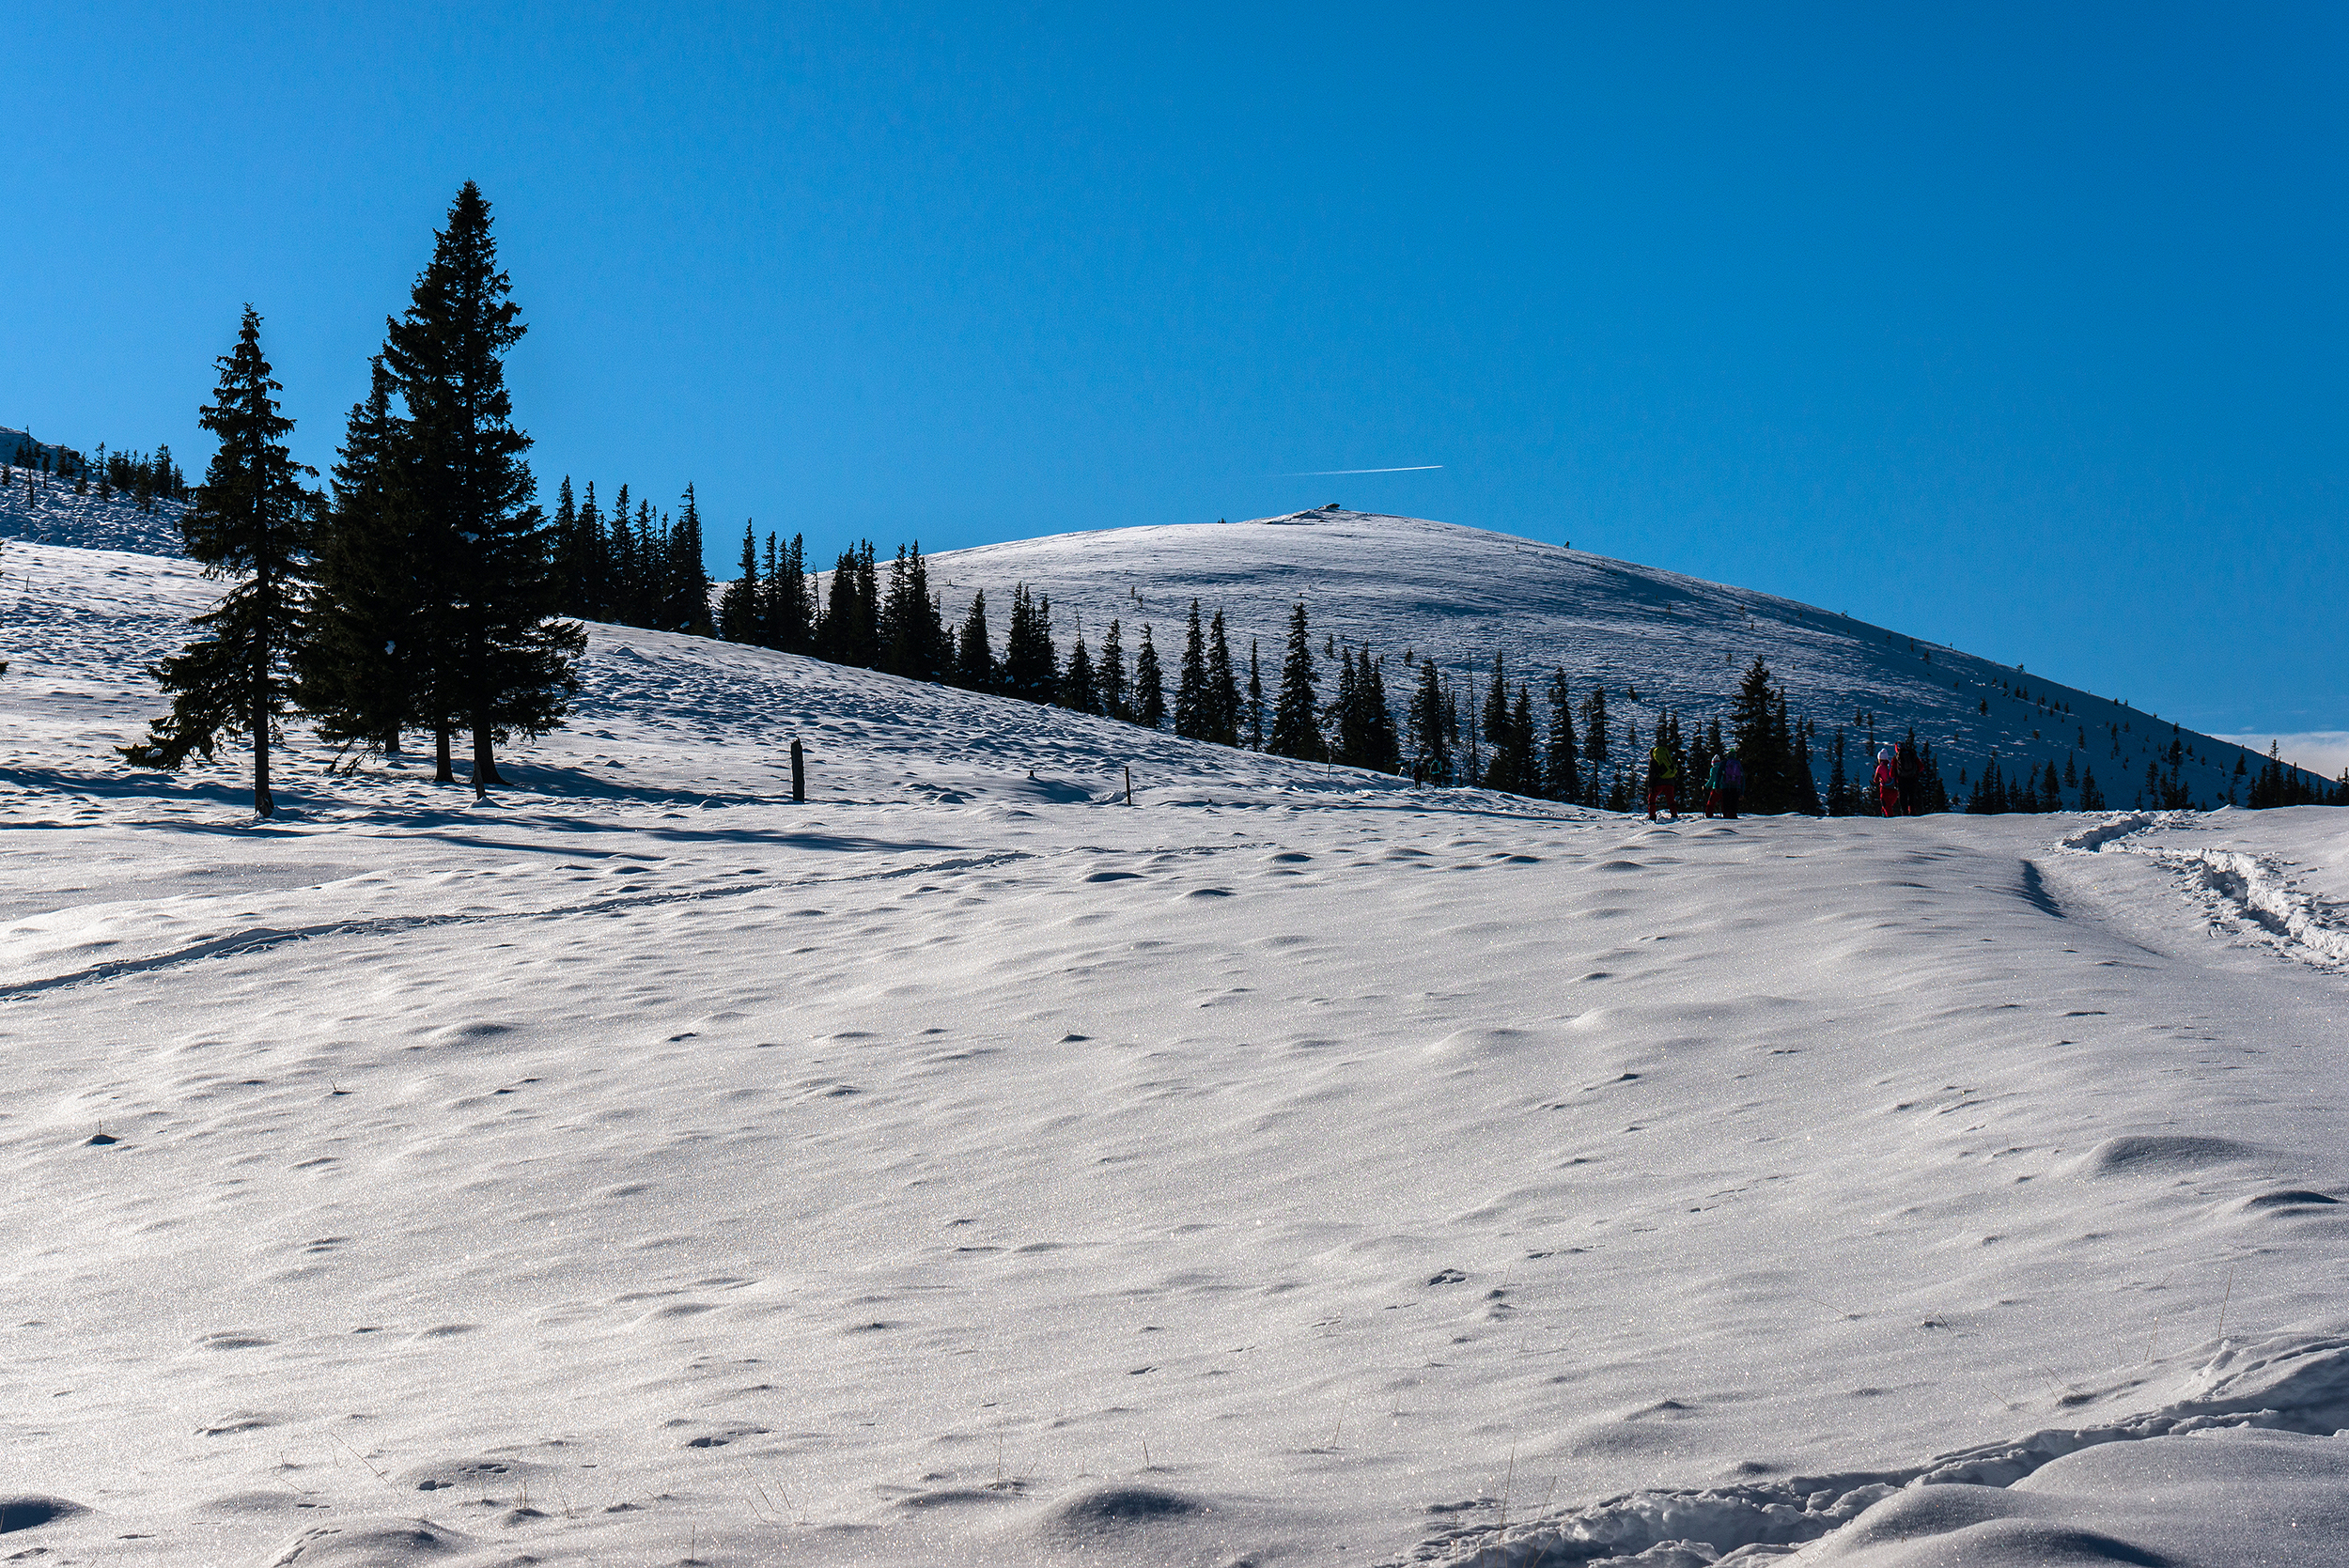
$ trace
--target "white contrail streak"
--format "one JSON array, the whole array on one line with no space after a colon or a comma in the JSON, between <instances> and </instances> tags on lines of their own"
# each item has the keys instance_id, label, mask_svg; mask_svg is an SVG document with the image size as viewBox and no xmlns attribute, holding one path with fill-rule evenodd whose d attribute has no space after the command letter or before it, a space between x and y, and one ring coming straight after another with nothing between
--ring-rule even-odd
<instances>
[{"instance_id":1,"label":"white contrail streak","mask_svg":"<svg viewBox=\"0 0 2349 1568\"><path fill-rule=\"evenodd\" d=\"M1301 473L1275 474L1275 477L1337 476L1341 475L1429 471L1441 469L1446 465L1411 465L1403 467L1374 468L1330 471L1309 471Z\"/></svg>"}]
</instances>

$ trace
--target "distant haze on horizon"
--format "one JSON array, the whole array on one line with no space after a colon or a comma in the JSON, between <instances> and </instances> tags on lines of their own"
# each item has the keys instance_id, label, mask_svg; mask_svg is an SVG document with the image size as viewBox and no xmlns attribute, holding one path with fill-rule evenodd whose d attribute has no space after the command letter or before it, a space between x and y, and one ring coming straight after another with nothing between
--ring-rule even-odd
<instances>
[{"instance_id":1,"label":"distant haze on horizon","mask_svg":"<svg viewBox=\"0 0 2349 1568\"><path fill-rule=\"evenodd\" d=\"M1146 20L1076 7L634 9L516 5L438 10L363 4L319 9L95 5L15 17L6 129L22 170L0 268L0 423L78 447L169 443L193 479L210 448L194 421L244 301L259 308L302 458L322 469L459 182L481 181L529 332L509 368L547 502L564 474L669 505L695 484L715 573L730 575L746 516L829 558L858 536L932 551L1105 526L1275 515L1328 502L1557 541L1804 601L2029 668L2310 765L2349 728L2344 485L2349 14L2320 5L1945 9L1512 8L1441 19L1403 8L1201 8Z\"/></svg>"}]
</instances>

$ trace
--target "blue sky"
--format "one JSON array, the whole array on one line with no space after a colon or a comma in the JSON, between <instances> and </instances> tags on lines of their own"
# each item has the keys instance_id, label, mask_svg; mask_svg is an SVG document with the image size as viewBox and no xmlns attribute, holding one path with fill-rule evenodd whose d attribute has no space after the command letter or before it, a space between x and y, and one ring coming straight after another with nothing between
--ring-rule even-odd
<instances>
[{"instance_id":1,"label":"blue sky","mask_svg":"<svg viewBox=\"0 0 2349 1568\"><path fill-rule=\"evenodd\" d=\"M1265 515L1332 500L1562 541L1847 611L2231 734L2349 729L2344 460L2349 12L2326 6L1313 7L396 7L347 4L256 8L57 6L12 12L1 122L12 173L0 262L0 420L57 441L204 451L194 418L245 300L259 307L303 456L322 467L459 183L482 182L531 332L509 368L537 467L668 500L694 481L723 568L749 516L828 556L857 535L938 549L1080 528ZM1297 471L1421 465L1431 472L1295 479Z\"/></svg>"}]
</instances>

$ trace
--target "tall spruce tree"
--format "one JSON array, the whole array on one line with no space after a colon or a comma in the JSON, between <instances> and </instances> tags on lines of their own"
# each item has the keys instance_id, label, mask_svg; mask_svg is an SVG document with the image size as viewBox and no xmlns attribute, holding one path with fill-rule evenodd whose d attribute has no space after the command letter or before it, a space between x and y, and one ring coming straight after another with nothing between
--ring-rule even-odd
<instances>
[{"instance_id":1,"label":"tall spruce tree","mask_svg":"<svg viewBox=\"0 0 2349 1568\"><path fill-rule=\"evenodd\" d=\"M1517 770L1519 749L1516 742L1503 657L1497 649L1493 661L1492 672L1481 715L1481 730L1488 753L1484 762L1481 782L1485 788L1514 792L1521 790L1523 783Z\"/></svg>"},{"instance_id":2,"label":"tall spruce tree","mask_svg":"<svg viewBox=\"0 0 2349 1568\"><path fill-rule=\"evenodd\" d=\"M1252 637L1245 703L1246 720L1245 743L1249 751L1263 752L1266 743L1265 706L1257 641Z\"/></svg>"},{"instance_id":3,"label":"tall spruce tree","mask_svg":"<svg viewBox=\"0 0 2349 1568\"><path fill-rule=\"evenodd\" d=\"M693 485L689 483L680 500L680 509L669 535L668 593L661 629L708 637L716 635L710 609L710 583L705 557L703 534Z\"/></svg>"},{"instance_id":4,"label":"tall spruce tree","mask_svg":"<svg viewBox=\"0 0 2349 1568\"><path fill-rule=\"evenodd\" d=\"M1324 754L1318 721L1317 682L1309 638L1307 612L1300 599L1293 607L1281 683L1276 696L1272 729L1266 749L1272 754L1318 761Z\"/></svg>"},{"instance_id":5,"label":"tall spruce tree","mask_svg":"<svg viewBox=\"0 0 2349 1568\"><path fill-rule=\"evenodd\" d=\"M1044 705L1053 701L1057 691L1058 671L1050 629L1050 599L1032 594L1022 582L1015 585L1002 671L1002 688L1008 694Z\"/></svg>"},{"instance_id":6,"label":"tall spruce tree","mask_svg":"<svg viewBox=\"0 0 2349 1568\"><path fill-rule=\"evenodd\" d=\"M1542 792L1538 740L1533 706L1529 684L1520 681L1511 711L1509 742L1511 749L1510 766L1517 782L1513 786L1517 793L1538 797Z\"/></svg>"},{"instance_id":7,"label":"tall spruce tree","mask_svg":"<svg viewBox=\"0 0 2349 1568\"><path fill-rule=\"evenodd\" d=\"M121 751L134 765L177 769L192 752L210 759L216 736L241 733L251 737L255 813L265 819L275 813L269 770L273 726L289 685L289 655L302 640L315 500L301 480L315 472L294 463L282 439L294 428L272 395L280 390L259 344L260 317L247 304L233 350L217 361L220 373L213 402L200 409L198 423L221 442L179 526L187 554L204 565L206 578L233 583L215 607L194 619L203 634L150 672L172 699L171 712L150 723L148 738Z\"/></svg>"},{"instance_id":8,"label":"tall spruce tree","mask_svg":"<svg viewBox=\"0 0 2349 1568\"><path fill-rule=\"evenodd\" d=\"M1432 659L1419 660L1419 676L1407 717L1406 731L1415 774L1431 785L1445 786L1453 781L1453 762L1449 719L1450 699L1441 676Z\"/></svg>"},{"instance_id":9,"label":"tall spruce tree","mask_svg":"<svg viewBox=\"0 0 2349 1568\"><path fill-rule=\"evenodd\" d=\"M1213 739L1205 640L1199 600L1194 598L1190 604L1185 645L1179 666L1173 713L1174 729L1178 737Z\"/></svg>"},{"instance_id":10,"label":"tall spruce tree","mask_svg":"<svg viewBox=\"0 0 2349 1568\"><path fill-rule=\"evenodd\" d=\"M1072 650L1058 681L1056 699L1061 706L1079 712L1091 713L1098 711L1098 683L1093 660L1084 644L1081 623L1075 628Z\"/></svg>"},{"instance_id":11,"label":"tall spruce tree","mask_svg":"<svg viewBox=\"0 0 2349 1568\"><path fill-rule=\"evenodd\" d=\"M769 569L767 575L769 601L764 619L769 629L768 645L784 651L803 654L813 651L817 616L813 580L807 572L803 535L797 535L778 551L776 536L770 533L768 544Z\"/></svg>"},{"instance_id":12,"label":"tall spruce tree","mask_svg":"<svg viewBox=\"0 0 2349 1568\"><path fill-rule=\"evenodd\" d=\"M1763 659L1757 655L1745 674L1732 706L1732 722L1745 782L1746 809L1756 815L1789 810L1789 748L1780 727L1781 709L1771 686L1771 674Z\"/></svg>"},{"instance_id":13,"label":"tall spruce tree","mask_svg":"<svg viewBox=\"0 0 2349 1568\"><path fill-rule=\"evenodd\" d=\"M295 655L298 704L312 714L317 734L327 743L398 755L401 730L418 715L418 676L428 665L427 613L412 540L414 520L406 473L409 457L406 422L393 409L394 380L379 356L372 364L369 396L351 409L333 477L333 498L322 523L317 556L317 584L305 640Z\"/></svg>"},{"instance_id":14,"label":"tall spruce tree","mask_svg":"<svg viewBox=\"0 0 2349 1568\"><path fill-rule=\"evenodd\" d=\"M447 778L447 736L459 723L471 730L475 796L499 783L493 746L512 732L536 736L559 723L577 687L575 664L585 644L582 627L548 618L553 597L543 516L533 503L535 481L522 458L531 440L513 425L502 358L524 333L506 274L497 268L489 203L469 180L454 201L431 261L416 280L408 312L390 328L383 354L408 410L413 490L426 586L442 629L433 642L426 706L440 741L441 777Z\"/></svg>"},{"instance_id":15,"label":"tall spruce tree","mask_svg":"<svg viewBox=\"0 0 2349 1568\"><path fill-rule=\"evenodd\" d=\"M1106 717L1128 722L1132 717L1129 684L1123 648L1121 621L1114 617L1104 638L1095 675L1095 707Z\"/></svg>"},{"instance_id":16,"label":"tall spruce tree","mask_svg":"<svg viewBox=\"0 0 2349 1568\"><path fill-rule=\"evenodd\" d=\"M972 691L988 692L997 690L999 675L990 643L984 589L975 592L969 607L958 636L952 679L954 684Z\"/></svg>"},{"instance_id":17,"label":"tall spruce tree","mask_svg":"<svg viewBox=\"0 0 2349 1568\"><path fill-rule=\"evenodd\" d=\"M1241 741L1240 696L1233 666L1222 612L1219 609L1213 615L1209 630L1206 661L1206 713L1209 733L1207 737L1223 745L1237 747Z\"/></svg>"},{"instance_id":18,"label":"tall spruce tree","mask_svg":"<svg viewBox=\"0 0 2349 1568\"><path fill-rule=\"evenodd\" d=\"M759 612L764 602L754 524L747 520L737 578L721 592L717 634L727 642L756 644L764 640Z\"/></svg>"},{"instance_id":19,"label":"tall spruce tree","mask_svg":"<svg viewBox=\"0 0 2349 1568\"><path fill-rule=\"evenodd\" d=\"M926 564L916 540L910 548L900 544L890 570L888 583L879 613L879 639L883 651L883 669L908 678L929 681L941 679L950 660L951 642L941 612L927 586Z\"/></svg>"},{"instance_id":20,"label":"tall spruce tree","mask_svg":"<svg viewBox=\"0 0 2349 1568\"><path fill-rule=\"evenodd\" d=\"M1555 669L1546 692L1550 717L1543 779L1545 796L1553 800L1569 803L1580 802L1583 791L1573 713L1574 704L1567 679L1562 666Z\"/></svg>"},{"instance_id":21,"label":"tall spruce tree","mask_svg":"<svg viewBox=\"0 0 2349 1568\"><path fill-rule=\"evenodd\" d=\"M1133 722L1144 728L1159 729L1165 725L1166 708L1160 662L1154 645L1151 627L1145 622L1137 658L1133 689Z\"/></svg>"}]
</instances>

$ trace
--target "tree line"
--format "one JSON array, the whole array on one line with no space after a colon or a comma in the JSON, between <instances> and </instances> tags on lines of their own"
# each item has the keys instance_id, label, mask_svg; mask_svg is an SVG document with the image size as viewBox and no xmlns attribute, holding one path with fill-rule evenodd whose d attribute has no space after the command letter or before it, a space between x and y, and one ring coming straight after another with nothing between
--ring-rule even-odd
<instances>
[{"instance_id":1,"label":"tree line","mask_svg":"<svg viewBox=\"0 0 2349 1568\"><path fill-rule=\"evenodd\" d=\"M128 497L138 510L150 513L157 500L185 501L191 491L165 443L153 454L128 450L111 450L101 442L94 461L72 448L37 442L21 435L12 451L0 458L0 486L14 486L21 472L29 497L45 486L70 482L74 495L97 494L101 499L112 499L118 493Z\"/></svg>"},{"instance_id":2,"label":"tree line","mask_svg":"<svg viewBox=\"0 0 2349 1568\"><path fill-rule=\"evenodd\" d=\"M454 201L432 255L371 364L369 395L351 409L328 493L304 483L318 475L292 459L256 310L246 305L233 351L218 360L219 384L198 421L220 443L179 523L189 554L230 587L195 623L201 634L151 671L172 706L124 755L135 765L175 768L228 735L251 740L257 814L272 815L269 756L278 718L299 708L342 752L397 753L406 730L433 735L437 782L454 783L454 738L469 737L475 796L499 784L494 748L515 734L537 736L562 720L573 693L584 629L553 616L557 596L550 537L503 375L503 358L525 331L496 257L489 203L469 180Z\"/></svg>"}]
</instances>

